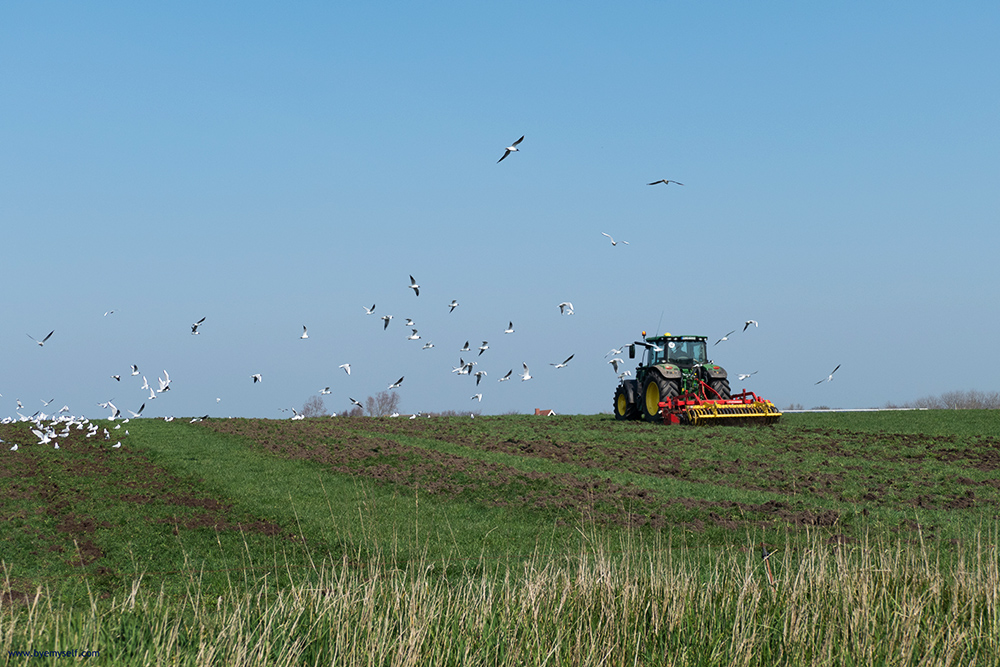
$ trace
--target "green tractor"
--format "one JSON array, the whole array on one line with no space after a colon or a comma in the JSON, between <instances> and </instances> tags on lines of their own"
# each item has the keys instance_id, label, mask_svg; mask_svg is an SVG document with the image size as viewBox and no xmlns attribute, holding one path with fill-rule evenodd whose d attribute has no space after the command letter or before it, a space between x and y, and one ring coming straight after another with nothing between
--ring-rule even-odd
<instances>
[{"instance_id":1,"label":"green tractor","mask_svg":"<svg viewBox=\"0 0 1000 667\"><path fill-rule=\"evenodd\" d=\"M635 358L637 346L644 348L643 357L636 369L635 379L624 379L616 390L614 401L614 415L619 420L640 419L651 421L660 421L661 403L687 395L709 394L706 398L726 400L730 399L730 387L726 370L707 359L707 336L673 336L668 333L661 336L644 337L642 342L638 341L628 346L630 360Z\"/></svg>"},{"instance_id":2,"label":"green tractor","mask_svg":"<svg viewBox=\"0 0 1000 667\"><path fill-rule=\"evenodd\" d=\"M746 390L732 396L726 370L707 359L707 338L703 336L672 336L668 333L662 336L646 337L643 331L643 339L628 346L630 358L635 358L637 346L644 348L643 361L636 367L636 379L622 380L615 393L614 412L617 420L641 419L647 421L662 421L666 424L690 424L695 425L718 424L749 425L777 423L782 415L772 402L762 399L752 392Z\"/></svg>"}]
</instances>

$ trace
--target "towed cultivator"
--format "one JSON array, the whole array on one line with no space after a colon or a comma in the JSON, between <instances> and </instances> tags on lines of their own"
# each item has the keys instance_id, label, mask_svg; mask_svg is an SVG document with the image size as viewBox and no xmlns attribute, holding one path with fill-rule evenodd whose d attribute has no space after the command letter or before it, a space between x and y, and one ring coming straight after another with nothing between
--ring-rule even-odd
<instances>
[{"instance_id":1,"label":"towed cultivator","mask_svg":"<svg viewBox=\"0 0 1000 667\"><path fill-rule=\"evenodd\" d=\"M646 337L643 331L643 340L629 345L629 358L635 358L636 345L645 348L642 361L636 369L636 380L623 380L616 391L614 405L615 417L620 420L641 419L648 421L662 421L667 424L734 424L739 425L776 423L782 414L771 402L762 399L752 392L746 391L731 396L726 370L707 359L706 336L664 336Z\"/></svg>"},{"instance_id":2,"label":"towed cultivator","mask_svg":"<svg viewBox=\"0 0 1000 667\"><path fill-rule=\"evenodd\" d=\"M713 398L707 398L715 392L702 382L702 393L693 393L668 399L659 403L660 411L664 424L686 424L699 425L722 424L736 425L775 424L782 414L773 403L762 399L752 392L745 390L739 394L724 399L717 395Z\"/></svg>"}]
</instances>

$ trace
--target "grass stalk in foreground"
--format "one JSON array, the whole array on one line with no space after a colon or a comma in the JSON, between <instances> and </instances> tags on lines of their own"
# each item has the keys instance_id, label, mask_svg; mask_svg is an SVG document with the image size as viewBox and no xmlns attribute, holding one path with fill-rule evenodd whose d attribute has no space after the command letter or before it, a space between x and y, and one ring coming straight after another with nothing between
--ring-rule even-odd
<instances>
[{"instance_id":1,"label":"grass stalk in foreground","mask_svg":"<svg viewBox=\"0 0 1000 667\"><path fill-rule=\"evenodd\" d=\"M276 588L267 579L288 574L279 572L231 586L227 593L207 600L193 574L186 595L178 598L145 587L141 576L123 596L107 600L92 596L85 608L68 606L40 590L26 602L1 602L0 641L6 651L97 650L87 664L272 665L314 664L363 665L664 665L961 665L994 664L1000 653L1000 574L994 533L964 545L950 567L929 558L923 545L867 539L855 545L831 547L815 535L804 549L787 544L770 558L777 586L770 585L759 547L718 549L710 557L664 543L608 543L590 539L576 555L553 557L538 552L517 566L480 564L459 575L441 575L442 564L424 559L396 568L392 554L376 554L365 562L320 563L307 581ZM25 658L4 652L4 664L20 664Z\"/></svg>"}]
</instances>

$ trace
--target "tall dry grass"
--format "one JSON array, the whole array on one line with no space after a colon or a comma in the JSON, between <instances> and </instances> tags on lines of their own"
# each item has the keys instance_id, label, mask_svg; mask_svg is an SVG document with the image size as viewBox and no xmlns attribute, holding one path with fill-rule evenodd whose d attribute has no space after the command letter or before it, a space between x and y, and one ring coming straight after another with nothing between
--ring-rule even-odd
<instances>
[{"instance_id":1,"label":"tall dry grass","mask_svg":"<svg viewBox=\"0 0 1000 667\"><path fill-rule=\"evenodd\" d=\"M107 601L92 595L89 605L76 609L40 591L27 603L1 603L0 640L7 665L25 662L7 651L100 650L87 664L205 665L993 665L1000 659L1000 574L995 533L960 546L946 567L925 544L875 539L852 545L829 545L816 535L805 549L780 548L770 559L776 583L770 585L758 544L709 552L673 547L668 543L588 542L572 555L535 554L521 561L499 564L483 556L458 575L441 575L444 564L418 560L401 569L390 566L392 558L325 564L292 585L274 586L273 577L289 577L286 571L253 581L234 581L225 596L204 599L196 573L191 575L186 594L172 597L137 578L129 592Z\"/></svg>"}]
</instances>

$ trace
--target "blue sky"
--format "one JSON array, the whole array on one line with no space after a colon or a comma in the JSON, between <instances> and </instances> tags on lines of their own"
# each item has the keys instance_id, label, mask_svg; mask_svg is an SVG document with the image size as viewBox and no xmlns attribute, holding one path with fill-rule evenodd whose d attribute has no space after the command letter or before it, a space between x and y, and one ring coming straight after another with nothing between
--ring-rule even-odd
<instances>
[{"instance_id":1,"label":"blue sky","mask_svg":"<svg viewBox=\"0 0 1000 667\"><path fill-rule=\"evenodd\" d=\"M870 407L963 389L998 390L1000 167L1000 6L995 3L677 3L396 3L339 7L334 3L5 3L0 9L0 224L4 246L0 277L6 293L0 329L0 415L13 415L17 398L32 412L48 399L95 418L106 399L134 411L148 397L128 369L134 363L151 382L168 371L172 390L147 403L145 415L285 416L325 386L327 409L341 411L403 377L401 410L609 412L617 378L603 355L645 331L721 336L752 318L761 325L709 349L730 374L759 371L746 386L780 405ZM452 373L465 340L491 345L476 367L489 373L481 385ZM497 165L505 146L523 134L521 150ZM422 340L407 341L406 317L414 318ZM560 316L559 302L573 301L575 315ZM422 286L418 298L407 288L410 273ZM840 363L834 382L814 385ZM645 186L661 177L685 186ZM630 242L612 247L601 231ZM55 330L42 349L30 341ZM516 379L524 361L534 379ZM204 317L198 337L189 325Z\"/></svg>"}]
</instances>

